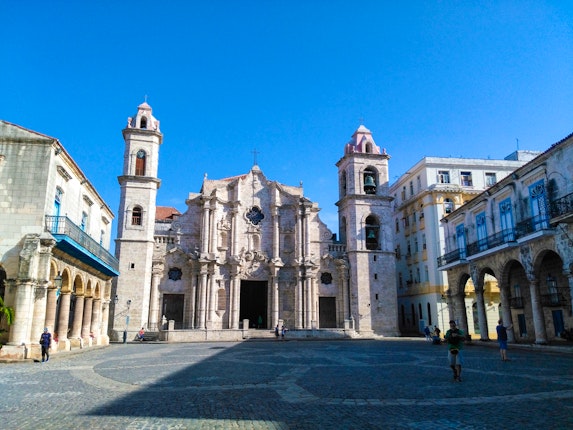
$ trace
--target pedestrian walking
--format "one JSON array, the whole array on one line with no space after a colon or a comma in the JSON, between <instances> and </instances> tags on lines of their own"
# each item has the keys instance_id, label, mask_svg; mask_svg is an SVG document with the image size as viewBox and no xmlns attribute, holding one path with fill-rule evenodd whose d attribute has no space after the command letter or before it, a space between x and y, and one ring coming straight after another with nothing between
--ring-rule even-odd
<instances>
[{"instance_id":1,"label":"pedestrian walking","mask_svg":"<svg viewBox=\"0 0 573 430\"><path fill-rule=\"evenodd\" d=\"M435 324L434 327L434 331L433 329L434 335L435 336L437 337L440 338L441 332L441 331Z\"/></svg>"},{"instance_id":2,"label":"pedestrian walking","mask_svg":"<svg viewBox=\"0 0 573 430\"><path fill-rule=\"evenodd\" d=\"M426 339L426 341L431 341L431 334L429 326L426 326L424 330L425 335Z\"/></svg>"},{"instance_id":3,"label":"pedestrian walking","mask_svg":"<svg viewBox=\"0 0 573 430\"><path fill-rule=\"evenodd\" d=\"M275 336L278 341L279 335L279 328L278 324L277 324L274 330Z\"/></svg>"},{"instance_id":4,"label":"pedestrian walking","mask_svg":"<svg viewBox=\"0 0 573 430\"><path fill-rule=\"evenodd\" d=\"M44 328L44 330L42 334L41 335L39 342L41 346L42 362L49 361L49 351L51 344L51 340L52 338L50 333L49 332L48 328Z\"/></svg>"},{"instance_id":5,"label":"pedestrian walking","mask_svg":"<svg viewBox=\"0 0 573 430\"><path fill-rule=\"evenodd\" d=\"M503 321L500 319L498 322L498 326L496 326L497 338L500 348L500 353L502 361L510 361L507 357L507 341L508 339L507 330L512 328L512 324L506 327L503 325Z\"/></svg>"},{"instance_id":6,"label":"pedestrian walking","mask_svg":"<svg viewBox=\"0 0 573 430\"><path fill-rule=\"evenodd\" d=\"M284 340L286 332L287 331L289 330L283 325L281 329L281 340Z\"/></svg>"},{"instance_id":7,"label":"pedestrian walking","mask_svg":"<svg viewBox=\"0 0 573 430\"><path fill-rule=\"evenodd\" d=\"M451 328L445 333L445 339L448 345L448 362L453 371L453 378L454 382L462 382L461 375L463 360L463 356L462 351L465 338L465 333L457 327L455 321L451 320L449 323Z\"/></svg>"},{"instance_id":8,"label":"pedestrian walking","mask_svg":"<svg viewBox=\"0 0 573 430\"><path fill-rule=\"evenodd\" d=\"M137 338L139 341L143 341L144 339L145 331L143 326L139 331L137 337Z\"/></svg>"}]
</instances>

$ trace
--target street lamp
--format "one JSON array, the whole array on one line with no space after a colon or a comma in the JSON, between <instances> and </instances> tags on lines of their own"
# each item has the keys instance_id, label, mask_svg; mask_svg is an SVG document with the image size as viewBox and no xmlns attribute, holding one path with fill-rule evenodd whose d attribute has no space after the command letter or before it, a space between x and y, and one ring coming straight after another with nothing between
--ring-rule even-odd
<instances>
[{"instance_id":1,"label":"street lamp","mask_svg":"<svg viewBox=\"0 0 573 430\"><path fill-rule=\"evenodd\" d=\"M127 341L127 334L130 316L129 313L130 312L131 300L129 299L128 298L127 303L126 320L125 324L125 328L123 336L123 343L126 343Z\"/></svg>"}]
</instances>

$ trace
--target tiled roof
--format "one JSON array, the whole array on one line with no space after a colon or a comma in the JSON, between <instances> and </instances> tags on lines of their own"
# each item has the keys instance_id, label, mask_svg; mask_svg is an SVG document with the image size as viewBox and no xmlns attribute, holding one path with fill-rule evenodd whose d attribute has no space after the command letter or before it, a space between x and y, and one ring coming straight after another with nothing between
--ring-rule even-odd
<instances>
[{"instance_id":1,"label":"tiled roof","mask_svg":"<svg viewBox=\"0 0 573 430\"><path fill-rule=\"evenodd\" d=\"M176 209L172 207L157 206L156 208L156 212L155 219L158 220L173 220L175 215L181 215L181 213Z\"/></svg>"}]
</instances>

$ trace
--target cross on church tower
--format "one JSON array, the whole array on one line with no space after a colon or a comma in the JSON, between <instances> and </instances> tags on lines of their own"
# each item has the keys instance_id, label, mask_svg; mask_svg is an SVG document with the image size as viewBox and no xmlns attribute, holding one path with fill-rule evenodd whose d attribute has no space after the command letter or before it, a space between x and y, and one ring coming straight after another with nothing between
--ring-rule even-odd
<instances>
[{"instance_id":1,"label":"cross on church tower","mask_svg":"<svg viewBox=\"0 0 573 430\"><path fill-rule=\"evenodd\" d=\"M257 156L259 153L260 152L256 150L256 148L252 151L254 158L254 164L252 165L257 165Z\"/></svg>"}]
</instances>

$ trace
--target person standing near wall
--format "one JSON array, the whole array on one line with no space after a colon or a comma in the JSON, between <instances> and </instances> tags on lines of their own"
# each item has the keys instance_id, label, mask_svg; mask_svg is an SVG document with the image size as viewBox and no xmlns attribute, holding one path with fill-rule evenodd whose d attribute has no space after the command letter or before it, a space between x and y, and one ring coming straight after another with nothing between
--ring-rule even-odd
<instances>
[{"instance_id":1,"label":"person standing near wall","mask_svg":"<svg viewBox=\"0 0 573 430\"><path fill-rule=\"evenodd\" d=\"M44 330L42 334L41 335L39 342L41 346L42 362L49 361L49 351L51 344L51 335L49 332L48 328L44 328Z\"/></svg>"}]
</instances>

